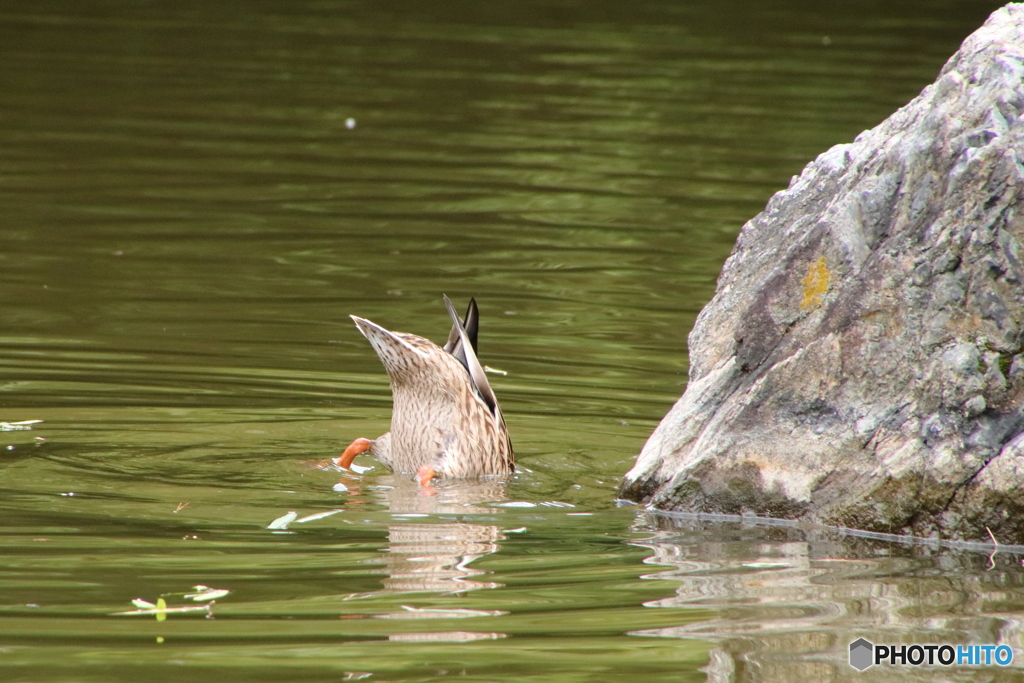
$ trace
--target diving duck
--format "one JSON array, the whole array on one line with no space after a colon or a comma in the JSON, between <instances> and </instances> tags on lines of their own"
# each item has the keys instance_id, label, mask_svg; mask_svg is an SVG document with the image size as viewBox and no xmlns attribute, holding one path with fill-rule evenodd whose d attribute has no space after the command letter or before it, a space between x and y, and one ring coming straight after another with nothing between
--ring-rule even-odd
<instances>
[{"instance_id":1,"label":"diving duck","mask_svg":"<svg viewBox=\"0 0 1024 683\"><path fill-rule=\"evenodd\" d=\"M434 478L463 478L507 474L514 471L513 451L502 414L476 353L479 316L476 300L471 298L465 319L460 319L448 297L443 298L454 325L443 348L420 336L388 330L366 319L351 316L357 328L368 340L380 358L388 375L393 396L391 431L373 440L358 437L334 463L347 470L357 455L367 452L396 473L414 473L422 486L429 486Z\"/></svg>"}]
</instances>

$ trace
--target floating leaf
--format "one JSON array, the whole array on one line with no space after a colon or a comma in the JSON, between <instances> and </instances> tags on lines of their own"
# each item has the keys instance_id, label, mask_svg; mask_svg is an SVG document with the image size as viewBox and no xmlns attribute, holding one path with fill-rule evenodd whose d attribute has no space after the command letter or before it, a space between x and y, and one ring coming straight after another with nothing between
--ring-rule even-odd
<instances>
[{"instance_id":1,"label":"floating leaf","mask_svg":"<svg viewBox=\"0 0 1024 683\"><path fill-rule=\"evenodd\" d=\"M166 607L166 603L162 601L158 601L157 607L150 609L142 609L112 613L114 615L155 615L159 621L165 620L167 614L192 612L204 612L209 613L211 604L194 606L172 607ZM160 607L161 603L163 603L164 607Z\"/></svg>"},{"instance_id":2,"label":"floating leaf","mask_svg":"<svg viewBox=\"0 0 1024 683\"><path fill-rule=\"evenodd\" d=\"M168 607L165 599L161 597L157 599L156 604L150 602L139 598L133 599L132 604L139 609L128 611L112 613L116 615L155 615L158 621L164 621L168 613L175 613L204 611L209 613L213 603L200 606Z\"/></svg>"},{"instance_id":3,"label":"floating leaf","mask_svg":"<svg viewBox=\"0 0 1024 683\"><path fill-rule=\"evenodd\" d=\"M295 511L289 511L288 513L276 519L267 526L268 529L275 529L282 530L287 529L290 524L296 519L298 515Z\"/></svg>"},{"instance_id":4,"label":"floating leaf","mask_svg":"<svg viewBox=\"0 0 1024 683\"><path fill-rule=\"evenodd\" d=\"M304 523L328 517L343 511L335 509L336 510L332 510L314 514L295 520L295 523Z\"/></svg>"},{"instance_id":5,"label":"floating leaf","mask_svg":"<svg viewBox=\"0 0 1024 683\"><path fill-rule=\"evenodd\" d=\"M42 423L44 420L24 420L26 421L10 422L0 421L0 431L7 431L30 430L32 429L32 425Z\"/></svg>"}]
</instances>

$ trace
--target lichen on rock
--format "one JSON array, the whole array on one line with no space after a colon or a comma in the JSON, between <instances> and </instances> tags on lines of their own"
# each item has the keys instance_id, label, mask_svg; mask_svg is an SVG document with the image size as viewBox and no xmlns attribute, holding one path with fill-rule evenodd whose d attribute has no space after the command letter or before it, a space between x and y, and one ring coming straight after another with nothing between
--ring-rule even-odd
<instances>
[{"instance_id":1,"label":"lichen on rock","mask_svg":"<svg viewBox=\"0 0 1024 683\"><path fill-rule=\"evenodd\" d=\"M715 297L702 311L689 338L691 368L688 388L651 436L622 485L620 495L664 509L773 515L871 530L974 539L987 538L986 526L1004 543L1024 543L1024 255L1024 5L1010 5L995 12L946 64L935 82L879 126L820 155L743 228L721 273Z\"/></svg>"}]
</instances>

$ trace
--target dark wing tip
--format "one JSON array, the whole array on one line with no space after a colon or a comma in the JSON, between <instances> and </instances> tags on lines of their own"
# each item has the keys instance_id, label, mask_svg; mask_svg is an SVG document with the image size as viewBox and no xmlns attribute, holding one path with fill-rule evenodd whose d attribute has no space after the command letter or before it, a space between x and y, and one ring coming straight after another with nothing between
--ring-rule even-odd
<instances>
[{"instance_id":1,"label":"dark wing tip","mask_svg":"<svg viewBox=\"0 0 1024 683\"><path fill-rule=\"evenodd\" d=\"M463 322L465 328L474 352L478 353L479 310L475 298L471 298Z\"/></svg>"},{"instance_id":2,"label":"dark wing tip","mask_svg":"<svg viewBox=\"0 0 1024 683\"><path fill-rule=\"evenodd\" d=\"M479 311L475 299L471 297L465 316L461 321L473 352L478 352ZM470 367L465 352L462 347L462 339L455 321L458 316L452 316L453 324L443 349L452 355L470 372ZM443 295L446 301L450 302L446 295Z\"/></svg>"},{"instance_id":3,"label":"dark wing tip","mask_svg":"<svg viewBox=\"0 0 1024 683\"><path fill-rule=\"evenodd\" d=\"M475 345L470 341L467 330L465 328L449 298L443 294L445 304L459 338L453 355L466 367L476 391L489 407L493 413L498 414L497 401L475 352ZM475 301L471 305L471 312L475 307Z\"/></svg>"}]
</instances>

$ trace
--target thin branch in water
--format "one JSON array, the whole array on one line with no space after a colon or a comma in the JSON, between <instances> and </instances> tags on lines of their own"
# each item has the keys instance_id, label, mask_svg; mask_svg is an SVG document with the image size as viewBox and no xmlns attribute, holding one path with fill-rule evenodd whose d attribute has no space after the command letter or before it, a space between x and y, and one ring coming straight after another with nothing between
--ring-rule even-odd
<instances>
[{"instance_id":1,"label":"thin branch in water","mask_svg":"<svg viewBox=\"0 0 1024 683\"><path fill-rule=\"evenodd\" d=\"M994 546L993 552L989 555L989 566L986 570L991 570L995 568L995 563L994 559L995 555L999 552L999 544L994 535L988 526L985 526L986 530L990 537Z\"/></svg>"}]
</instances>

